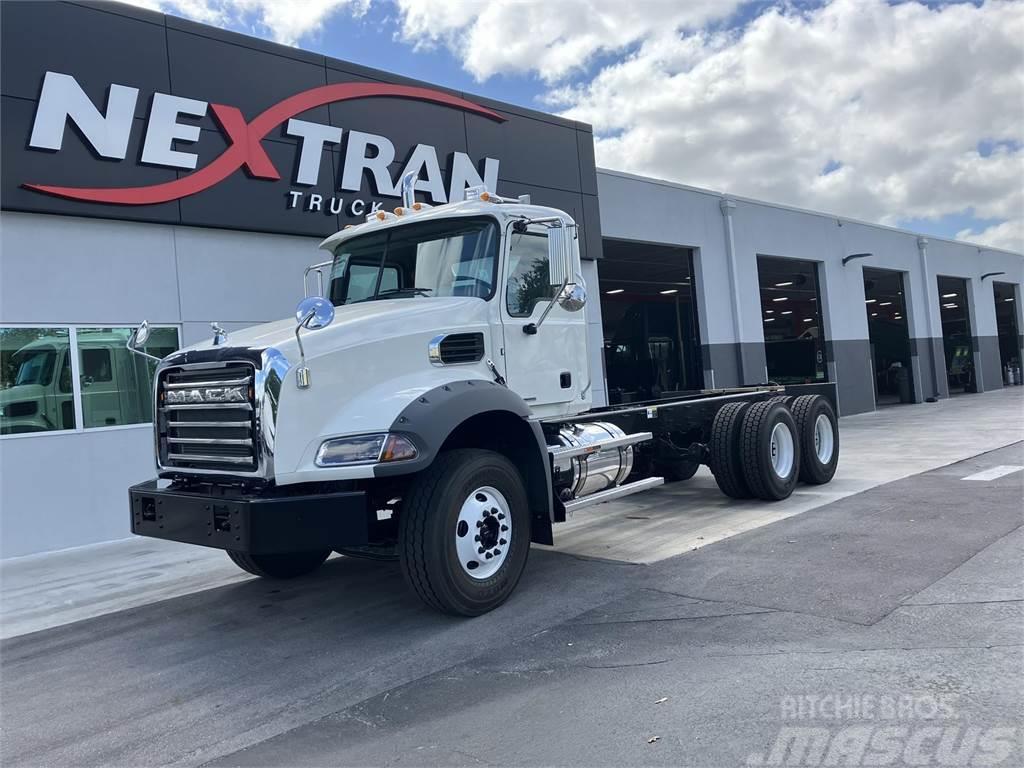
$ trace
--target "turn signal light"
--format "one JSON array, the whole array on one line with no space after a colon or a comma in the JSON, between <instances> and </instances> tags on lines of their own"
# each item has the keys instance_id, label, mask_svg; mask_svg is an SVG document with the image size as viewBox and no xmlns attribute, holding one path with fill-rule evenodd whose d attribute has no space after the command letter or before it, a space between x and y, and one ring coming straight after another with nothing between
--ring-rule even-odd
<instances>
[{"instance_id":1,"label":"turn signal light","mask_svg":"<svg viewBox=\"0 0 1024 768\"><path fill-rule=\"evenodd\" d=\"M389 434L381 452L379 460L383 462L399 461L412 459L417 456L417 451L414 445L408 439L401 435L395 434Z\"/></svg>"}]
</instances>

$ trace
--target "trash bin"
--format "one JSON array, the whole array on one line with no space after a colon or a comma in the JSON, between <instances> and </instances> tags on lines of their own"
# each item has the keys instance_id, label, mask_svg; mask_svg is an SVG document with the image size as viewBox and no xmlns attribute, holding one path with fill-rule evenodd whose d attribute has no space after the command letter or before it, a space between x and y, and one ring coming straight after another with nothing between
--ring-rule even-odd
<instances>
[{"instance_id":1,"label":"trash bin","mask_svg":"<svg viewBox=\"0 0 1024 768\"><path fill-rule=\"evenodd\" d=\"M896 380L900 403L913 403L913 397L910 376L910 370L906 367L900 367L896 373Z\"/></svg>"}]
</instances>

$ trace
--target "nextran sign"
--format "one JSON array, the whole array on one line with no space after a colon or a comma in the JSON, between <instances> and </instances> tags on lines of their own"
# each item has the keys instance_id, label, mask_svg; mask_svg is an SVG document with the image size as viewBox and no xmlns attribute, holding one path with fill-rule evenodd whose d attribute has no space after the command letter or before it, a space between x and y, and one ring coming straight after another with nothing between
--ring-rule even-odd
<instances>
[{"instance_id":1,"label":"nextran sign","mask_svg":"<svg viewBox=\"0 0 1024 768\"><path fill-rule=\"evenodd\" d=\"M33 191L81 202L133 206L153 205L178 200L206 190L241 170L254 180L281 180L282 176L260 142L281 125L284 135L297 139L298 160L285 206L299 210L358 216L376 209L381 202L345 194L359 192L367 175L377 196L399 197L395 182L408 172L418 173L417 189L438 204L461 198L464 188L482 183L495 190L499 164L497 158L482 158L479 168L466 152L453 152L446 177L442 172L435 147L419 143L410 153L396 177L388 167L396 161L394 144L385 136L297 119L296 115L331 103L370 98L398 98L436 104L504 122L503 116L462 98L427 88L383 83L350 82L317 87L295 94L269 107L248 122L237 107L160 93L154 93L142 138L140 159L141 164L191 171L175 179L151 185L128 187L71 187L58 185L59 180L29 179L21 185ZM73 76L50 71L45 74L29 141L29 148L60 152L68 123L72 122L98 157L125 162L133 128L139 89L112 83L104 107L94 104ZM205 117L210 112L229 145L219 156L197 168L200 155L187 149L189 144L199 141L202 129L191 121ZM319 175L324 150L345 145L332 195L324 195L310 190L323 182Z\"/></svg>"}]
</instances>

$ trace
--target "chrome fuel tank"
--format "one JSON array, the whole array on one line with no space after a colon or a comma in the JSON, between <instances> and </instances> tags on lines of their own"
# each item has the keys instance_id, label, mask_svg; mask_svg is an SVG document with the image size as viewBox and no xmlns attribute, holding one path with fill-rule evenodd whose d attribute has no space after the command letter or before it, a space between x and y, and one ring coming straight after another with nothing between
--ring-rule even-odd
<instances>
[{"instance_id":1,"label":"chrome fuel tank","mask_svg":"<svg viewBox=\"0 0 1024 768\"><path fill-rule=\"evenodd\" d=\"M632 470L633 462L633 446L604 449L588 455L555 459L555 467L560 477L569 479L568 488L572 498L581 498L607 489L622 483ZM612 439L624 437L625 433L618 426L605 422L583 422L564 427L549 440L556 447L576 447L595 446Z\"/></svg>"}]
</instances>

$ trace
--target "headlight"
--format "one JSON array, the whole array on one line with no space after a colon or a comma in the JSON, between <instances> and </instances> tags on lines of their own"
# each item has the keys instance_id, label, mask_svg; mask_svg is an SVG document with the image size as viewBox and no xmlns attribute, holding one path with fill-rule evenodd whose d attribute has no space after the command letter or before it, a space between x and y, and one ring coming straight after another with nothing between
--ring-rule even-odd
<instances>
[{"instance_id":1,"label":"headlight","mask_svg":"<svg viewBox=\"0 0 1024 768\"><path fill-rule=\"evenodd\" d=\"M326 467L400 461L412 459L417 456L417 450L410 440L398 434L378 433L372 434L330 439L323 442L318 451L315 461L317 466Z\"/></svg>"}]
</instances>

